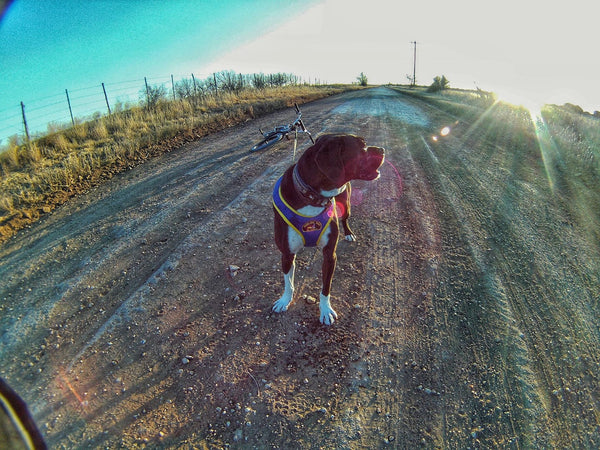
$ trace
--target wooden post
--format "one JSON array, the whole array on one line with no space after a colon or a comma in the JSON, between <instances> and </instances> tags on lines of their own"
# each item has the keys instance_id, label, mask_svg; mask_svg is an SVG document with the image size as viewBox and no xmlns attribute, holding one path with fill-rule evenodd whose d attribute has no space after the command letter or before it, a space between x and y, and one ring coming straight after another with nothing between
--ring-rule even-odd
<instances>
[{"instance_id":1,"label":"wooden post","mask_svg":"<svg viewBox=\"0 0 600 450\"><path fill-rule=\"evenodd\" d=\"M104 83L102 83L102 87L104 92L105 99L109 116L111 113L111 111L107 95Z\"/></svg>"},{"instance_id":2,"label":"wooden post","mask_svg":"<svg viewBox=\"0 0 600 450\"><path fill-rule=\"evenodd\" d=\"M193 73L191 74L193 82L194 94L195 98L197 96L197 92L196 81Z\"/></svg>"},{"instance_id":3,"label":"wooden post","mask_svg":"<svg viewBox=\"0 0 600 450\"><path fill-rule=\"evenodd\" d=\"M145 76L144 78L146 91L147 101L147 109L151 108L150 107L150 100L149 87L147 82L147 78Z\"/></svg>"},{"instance_id":4,"label":"wooden post","mask_svg":"<svg viewBox=\"0 0 600 450\"><path fill-rule=\"evenodd\" d=\"M74 121L73 112L72 114L72 109L69 96L68 91L66 88L65 91L67 99L70 115L73 127L75 125Z\"/></svg>"},{"instance_id":5,"label":"wooden post","mask_svg":"<svg viewBox=\"0 0 600 450\"><path fill-rule=\"evenodd\" d=\"M171 73L172 90L173 99L176 100L175 90L174 83L174 79L172 74Z\"/></svg>"},{"instance_id":6,"label":"wooden post","mask_svg":"<svg viewBox=\"0 0 600 450\"><path fill-rule=\"evenodd\" d=\"M217 82L216 76L216 73L213 73L214 84L215 90L215 95L219 94L218 93Z\"/></svg>"},{"instance_id":7,"label":"wooden post","mask_svg":"<svg viewBox=\"0 0 600 450\"><path fill-rule=\"evenodd\" d=\"M26 122L25 108L24 103L21 101L22 116L23 120L24 128L28 143L30 141L30 137L28 129L27 120Z\"/></svg>"}]
</instances>

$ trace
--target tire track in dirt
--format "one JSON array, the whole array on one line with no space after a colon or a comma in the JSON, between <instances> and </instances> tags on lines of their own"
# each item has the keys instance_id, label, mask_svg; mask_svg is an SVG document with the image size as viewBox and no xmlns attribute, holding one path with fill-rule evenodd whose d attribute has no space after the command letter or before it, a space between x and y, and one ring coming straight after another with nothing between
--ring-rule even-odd
<instances>
[{"instance_id":1,"label":"tire track in dirt","mask_svg":"<svg viewBox=\"0 0 600 450\"><path fill-rule=\"evenodd\" d=\"M352 248L342 244L340 259L346 257L353 261L365 261L353 276L362 278L362 288L357 306L364 324L360 333L364 344L359 354L353 356L348 373L348 392L338 407L342 416L335 425L336 443L346 446L378 446L385 445L415 447L436 442L439 424L439 375L433 356L435 346L430 335L434 333L431 309L432 295L436 281L440 247L439 225L430 189L424 182L425 178L411 157L407 138L412 126L423 124L424 117L417 106L399 100L397 95L386 89L378 89L364 98L357 95L334 112L342 117L332 117L332 128L345 124L369 142L386 148L386 164L382 167L380 179L372 183L353 183L353 187L365 201L353 207L353 222L356 226L358 241Z\"/></svg>"},{"instance_id":2,"label":"tire track in dirt","mask_svg":"<svg viewBox=\"0 0 600 450\"><path fill-rule=\"evenodd\" d=\"M52 233L48 240L55 239L58 234L62 243L56 248L42 241L32 251L37 254L28 265L22 259L28 253L19 251L19 244L8 250L3 259L3 265L21 267L25 276L31 274L29 291L35 291L45 299L45 304L31 304L25 296L19 306L23 311L32 310L33 318L27 322L16 324L14 331L4 334L13 343L28 339L27 325L53 313L59 302L79 306L77 297L85 297L85 291L97 284L108 281L98 278L99 273L110 279L116 280L121 279L122 283L104 287L104 304L110 303L117 304L120 300L110 298L111 291L116 291L119 299L134 292L154 274L165 262L189 231L187 227L180 227L191 216L194 208L200 205L219 208L228 199L220 196L214 198L214 191L222 195L233 187L241 189L237 183L227 177L226 173L244 165L246 158L240 158L240 154L215 154L208 149L211 156L197 163L182 165L170 170L163 170L159 165L157 171L152 174L152 192L147 192L149 176L142 176L141 182L125 188L116 189L116 198L109 194L91 207L75 208L73 219L57 232ZM146 263L142 270L136 269L135 279L130 280L124 277L134 264L132 260L140 260L146 253L143 247L157 245L151 238L156 234L162 234L166 228L170 234L157 240L161 248L151 265ZM69 264L67 271L76 274L63 281L58 281L63 275L60 265L71 259L75 264ZM17 286L13 283L6 285L6 292L14 292ZM102 244L92 244L92 251L84 246L95 241ZM161 191L169 191L169 199L165 198ZM35 273L41 266L46 266L39 275ZM218 189L217 184L223 184L223 179L228 183ZM108 219L101 216L110 210ZM175 193L175 184L182 184ZM110 310L103 309L103 314L110 314ZM96 238L98 234L105 234L101 239ZM146 166L138 171L150 169Z\"/></svg>"},{"instance_id":3,"label":"tire track in dirt","mask_svg":"<svg viewBox=\"0 0 600 450\"><path fill-rule=\"evenodd\" d=\"M503 374L508 373L516 374L514 365L500 356L510 353L511 357L519 359L520 370L517 377L522 377L522 371L527 371L527 362L524 351L517 346L511 347L509 352L502 348L505 342L512 342L517 333L513 326L513 314L502 298L503 289L492 270L483 262L484 249L480 244L479 230L471 227L470 214L478 210L466 212L453 190L453 186L440 168L440 161L426 141L421 136L421 151L416 153L435 187L437 201L443 221L443 254L441 282L436 293L436 299L444 330L438 351L444 377L444 392L448 394L446 404L446 439L451 446L500 443L504 445L519 445L516 437L522 434L521 426L527 422L518 405L518 399L525 394L520 384L508 386L504 383ZM471 417L467 416L466 411L478 411Z\"/></svg>"},{"instance_id":4,"label":"tire track in dirt","mask_svg":"<svg viewBox=\"0 0 600 450\"><path fill-rule=\"evenodd\" d=\"M583 327L583 336L594 336L589 319L583 319L572 305L563 301L569 296L556 290L556 285L548 282L547 268L559 262L549 249L560 243L552 241L553 237L539 233L540 227L531 223L537 221L536 214L524 208L511 190L517 180L534 180L527 173L527 164L515 164L517 159L533 160L518 153L521 136L510 133L499 133L506 138L499 140L497 133L492 141L495 151L512 151L513 164L500 160L498 172L479 169L470 163L470 148L450 144L439 149L444 155L444 164L451 166L454 173L450 175L439 174L444 191L461 223L478 268L490 282L489 291L506 322L504 326L513 329L504 342L523 342L523 345L509 345L506 355L515 362L507 360L503 372L518 378L522 387L516 386L512 379L513 392L508 391L508 404L513 405L511 415L518 415L512 423L532 423L531 429L521 429L519 445L548 445L548 435L552 436L551 441L564 445L576 441L586 446L590 444L590 429L597 418L591 415L578 421L581 426L573 427L572 417L584 416L581 406L556 408L555 398L565 382L560 375L574 370L571 366L566 371L548 344L556 342L560 335L570 341L581 333L573 331ZM586 348L582 353L586 359L594 353L595 339L585 344ZM545 217L540 223L561 223L560 217L553 210L552 217ZM469 222L480 228L478 237L468 232ZM588 395L594 391L591 384L579 392ZM572 283L572 287L585 286L585 281L581 279ZM540 191L532 189L520 191L539 195ZM561 236L570 236L568 230L561 230ZM502 171L508 167L514 169L507 173ZM587 402L598 403L596 399L590 398ZM486 205L491 209L491 214L486 212ZM494 201L498 196L503 202ZM580 320L573 323L575 316ZM483 148L480 142L476 148ZM486 251L477 251L478 247ZM519 414L519 407L524 413Z\"/></svg>"}]
</instances>

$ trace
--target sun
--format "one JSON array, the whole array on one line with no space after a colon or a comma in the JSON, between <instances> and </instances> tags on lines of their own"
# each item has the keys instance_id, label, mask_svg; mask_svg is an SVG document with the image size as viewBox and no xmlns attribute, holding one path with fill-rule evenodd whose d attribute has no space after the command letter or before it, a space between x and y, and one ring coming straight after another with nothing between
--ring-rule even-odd
<instances>
[{"instance_id":1,"label":"sun","mask_svg":"<svg viewBox=\"0 0 600 450\"><path fill-rule=\"evenodd\" d=\"M498 100L516 106L521 106L528 110L532 117L534 118L540 117L542 108L544 106L545 102L531 93L522 93L515 90L506 89L499 92L496 92Z\"/></svg>"}]
</instances>

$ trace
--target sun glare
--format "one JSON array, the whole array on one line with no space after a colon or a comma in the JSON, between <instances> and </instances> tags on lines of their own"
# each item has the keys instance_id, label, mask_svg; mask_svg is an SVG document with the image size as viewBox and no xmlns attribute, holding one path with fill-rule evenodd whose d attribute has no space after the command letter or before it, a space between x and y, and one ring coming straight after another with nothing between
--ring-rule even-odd
<instances>
[{"instance_id":1,"label":"sun glare","mask_svg":"<svg viewBox=\"0 0 600 450\"><path fill-rule=\"evenodd\" d=\"M498 96L500 100L513 105L524 107L529 114L535 133L541 157L549 184L550 189L554 192L555 184L551 161L557 156L557 151L541 111L545 103L542 101L533 99L531 96L524 96L506 92Z\"/></svg>"},{"instance_id":2,"label":"sun glare","mask_svg":"<svg viewBox=\"0 0 600 450\"><path fill-rule=\"evenodd\" d=\"M513 91L502 91L498 93L497 92L499 101L511 104L515 106L521 106L527 109L533 117L539 117L541 114L541 110L545 102L530 95L525 95L517 93Z\"/></svg>"}]
</instances>

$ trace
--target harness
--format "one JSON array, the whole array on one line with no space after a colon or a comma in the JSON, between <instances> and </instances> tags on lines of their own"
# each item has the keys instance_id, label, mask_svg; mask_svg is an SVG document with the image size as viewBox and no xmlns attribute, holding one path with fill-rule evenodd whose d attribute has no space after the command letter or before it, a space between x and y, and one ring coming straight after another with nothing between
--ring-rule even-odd
<instances>
[{"instance_id":1,"label":"harness","mask_svg":"<svg viewBox=\"0 0 600 450\"><path fill-rule=\"evenodd\" d=\"M332 220L337 219L335 204L335 198L331 198L325 206L321 213L314 217L301 214L288 205L281 195L281 188L282 176L277 182L274 188L273 195L273 205L285 222L301 236L305 247L313 247L317 246L322 236L328 228Z\"/></svg>"}]
</instances>

